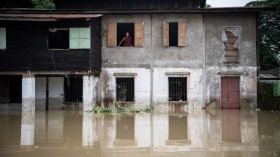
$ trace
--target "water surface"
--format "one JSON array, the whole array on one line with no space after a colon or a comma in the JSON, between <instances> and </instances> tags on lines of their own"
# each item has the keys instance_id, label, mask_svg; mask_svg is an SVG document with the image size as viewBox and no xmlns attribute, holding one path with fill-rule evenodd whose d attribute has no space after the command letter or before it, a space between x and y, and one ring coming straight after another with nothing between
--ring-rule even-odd
<instances>
[{"instance_id":1,"label":"water surface","mask_svg":"<svg viewBox=\"0 0 280 157\"><path fill-rule=\"evenodd\" d=\"M272 157L280 156L280 112L255 111L251 110L197 110L188 112L151 113L129 114L97 114L78 111L40 111L32 112L0 111L0 157L85 157L89 156L94 157L143 157L147 156L152 157L184 157L188 156L201 157Z\"/></svg>"}]
</instances>

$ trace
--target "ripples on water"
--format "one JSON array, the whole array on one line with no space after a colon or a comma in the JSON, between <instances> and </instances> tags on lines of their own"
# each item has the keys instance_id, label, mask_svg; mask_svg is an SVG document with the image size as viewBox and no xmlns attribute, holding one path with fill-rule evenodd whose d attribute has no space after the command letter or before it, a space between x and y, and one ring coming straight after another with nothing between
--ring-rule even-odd
<instances>
[{"instance_id":1,"label":"ripples on water","mask_svg":"<svg viewBox=\"0 0 280 157\"><path fill-rule=\"evenodd\" d=\"M92 113L84 113L80 111L50 111L22 112L24 113L13 111L8 112L0 111L0 157L22 157L26 156L31 157L81 157L85 156L98 157L141 157L149 156L184 157L188 156L203 157L269 157L280 156L280 113L276 112L232 110L197 110L189 112L157 113L129 114L103 114L99 115Z\"/></svg>"}]
</instances>

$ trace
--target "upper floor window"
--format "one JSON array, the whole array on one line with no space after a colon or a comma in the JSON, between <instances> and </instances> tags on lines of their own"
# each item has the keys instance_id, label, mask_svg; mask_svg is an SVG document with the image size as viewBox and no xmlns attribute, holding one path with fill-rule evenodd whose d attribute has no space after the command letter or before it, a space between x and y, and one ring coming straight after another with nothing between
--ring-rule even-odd
<instances>
[{"instance_id":1,"label":"upper floor window","mask_svg":"<svg viewBox=\"0 0 280 157\"><path fill-rule=\"evenodd\" d=\"M233 26L229 27L224 27L222 30L222 34L221 38L224 44L224 48L225 52L224 57L224 63L238 63L239 61L239 47L240 41L241 27L237 26Z\"/></svg>"},{"instance_id":2,"label":"upper floor window","mask_svg":"<svg viewBox=\"0 0 280 157\"><path fill-rule=\"evenodd\" d=\"M187 46L187 23L185 22L170 22L164 21L163 24L163 45L167 47L170 46L181 46L179 47Z\"/></svg>"},{"instance_id":3,"label":"upper floor window","mask_svg":"<svg viewBox=\"0 0 280 157\"><path fill-rule=\"evenodd\" d=\"M111 22L107 23L107 46L110 47L122 46L127 47L133 46L136 47L140 47L144 46L144 24L143 22L131 23L120 23Z\"/></svg>"},{"instance_id":4,"label":"upper floor window","mask_svg":"<svg viewBox=\"0 0 280 157\"><path fill-rule=\"evenodd\" d=\"M6 28L2 27L0 27L0 49L6 49Z\"/></svg>"},{"instance_id":5,"label":"upper floor window","mask_svg":"<svg viewBox=\"0 0 280 157\"><path fill-rule=\"evenodd\" d=\"M49 29L48 40L48 48L51 49L89 49L90 47L90 28L88 27L83 27L79 28L53 28Z\"/></svg>"}]
</instances>

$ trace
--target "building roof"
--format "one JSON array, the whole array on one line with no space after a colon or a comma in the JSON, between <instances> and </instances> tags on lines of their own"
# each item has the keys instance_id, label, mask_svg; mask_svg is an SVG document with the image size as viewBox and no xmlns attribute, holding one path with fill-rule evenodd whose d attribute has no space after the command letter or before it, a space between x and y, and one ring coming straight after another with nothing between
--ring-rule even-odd
<instances>
[{"instance_id":1,"label":"building roof","mask_svg":"<svg viewBox=\"0 0 280 157\"><path fill-rule=\"evenodd\" d=\"M5 14L0 14L0 20L6 20L23 21L54 21L60 19L71 19L88 18L93 18L102 16L102 14L68 14L58 13L54 14L44 13L30 13L24 14L9 13Z\"/></svg>"},{"instance_id":2,"label":"building roof","mask_svg":"<svg viewBox=\"0 0 280 157\"><path fill-rule=\"evenodd\" d=\"M180 13L193 13L202 14L207 13L205 14L212 13L257 13L263 11L273 11L276 9L274 8L246 7L234 7L232 8L221 8L199 9L189 9L167 10L133 10L135 11L127 10L119 10L111 11L113 10L108 11L100 10L64 10L42 9L32 9L28 8L28 9L1 8L0 11L0 20L26 21L53 21L61 19L70 19L89 18L93 18L101 16L104 14L110 14L108 15L117 14L156 14L175 13L173 14Z\"/></svg>"},{"instance_id":3,"label":"building roof","mask_svg":"<svg viewBox=\"0 0 280 157\"><path fill-rule=\"evenodd\" d=\"M263 70L259 71L259 78L262 79L274 79L279 80L280 78L280 68L274 68L276 69L268 70Z\"/></svg>"}]
</instances>

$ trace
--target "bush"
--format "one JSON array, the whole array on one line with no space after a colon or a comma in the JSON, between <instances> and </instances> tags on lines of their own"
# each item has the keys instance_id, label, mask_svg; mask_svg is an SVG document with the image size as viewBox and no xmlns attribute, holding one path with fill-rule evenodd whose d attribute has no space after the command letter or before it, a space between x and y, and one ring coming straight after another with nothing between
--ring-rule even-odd
<instances>
[{"instance_id":1,"label":"bush","mask_svg":"<svg viewBox=\"0 0 280 157\"><path fill-rule=\"evenodd\" d=\"M263 110L280 110L280 97L278 96L274 96L273 91L274 86L272 85L274 84L270 83L259 82L258 85L258 107Z\"/></svg>"}]
</instances>

